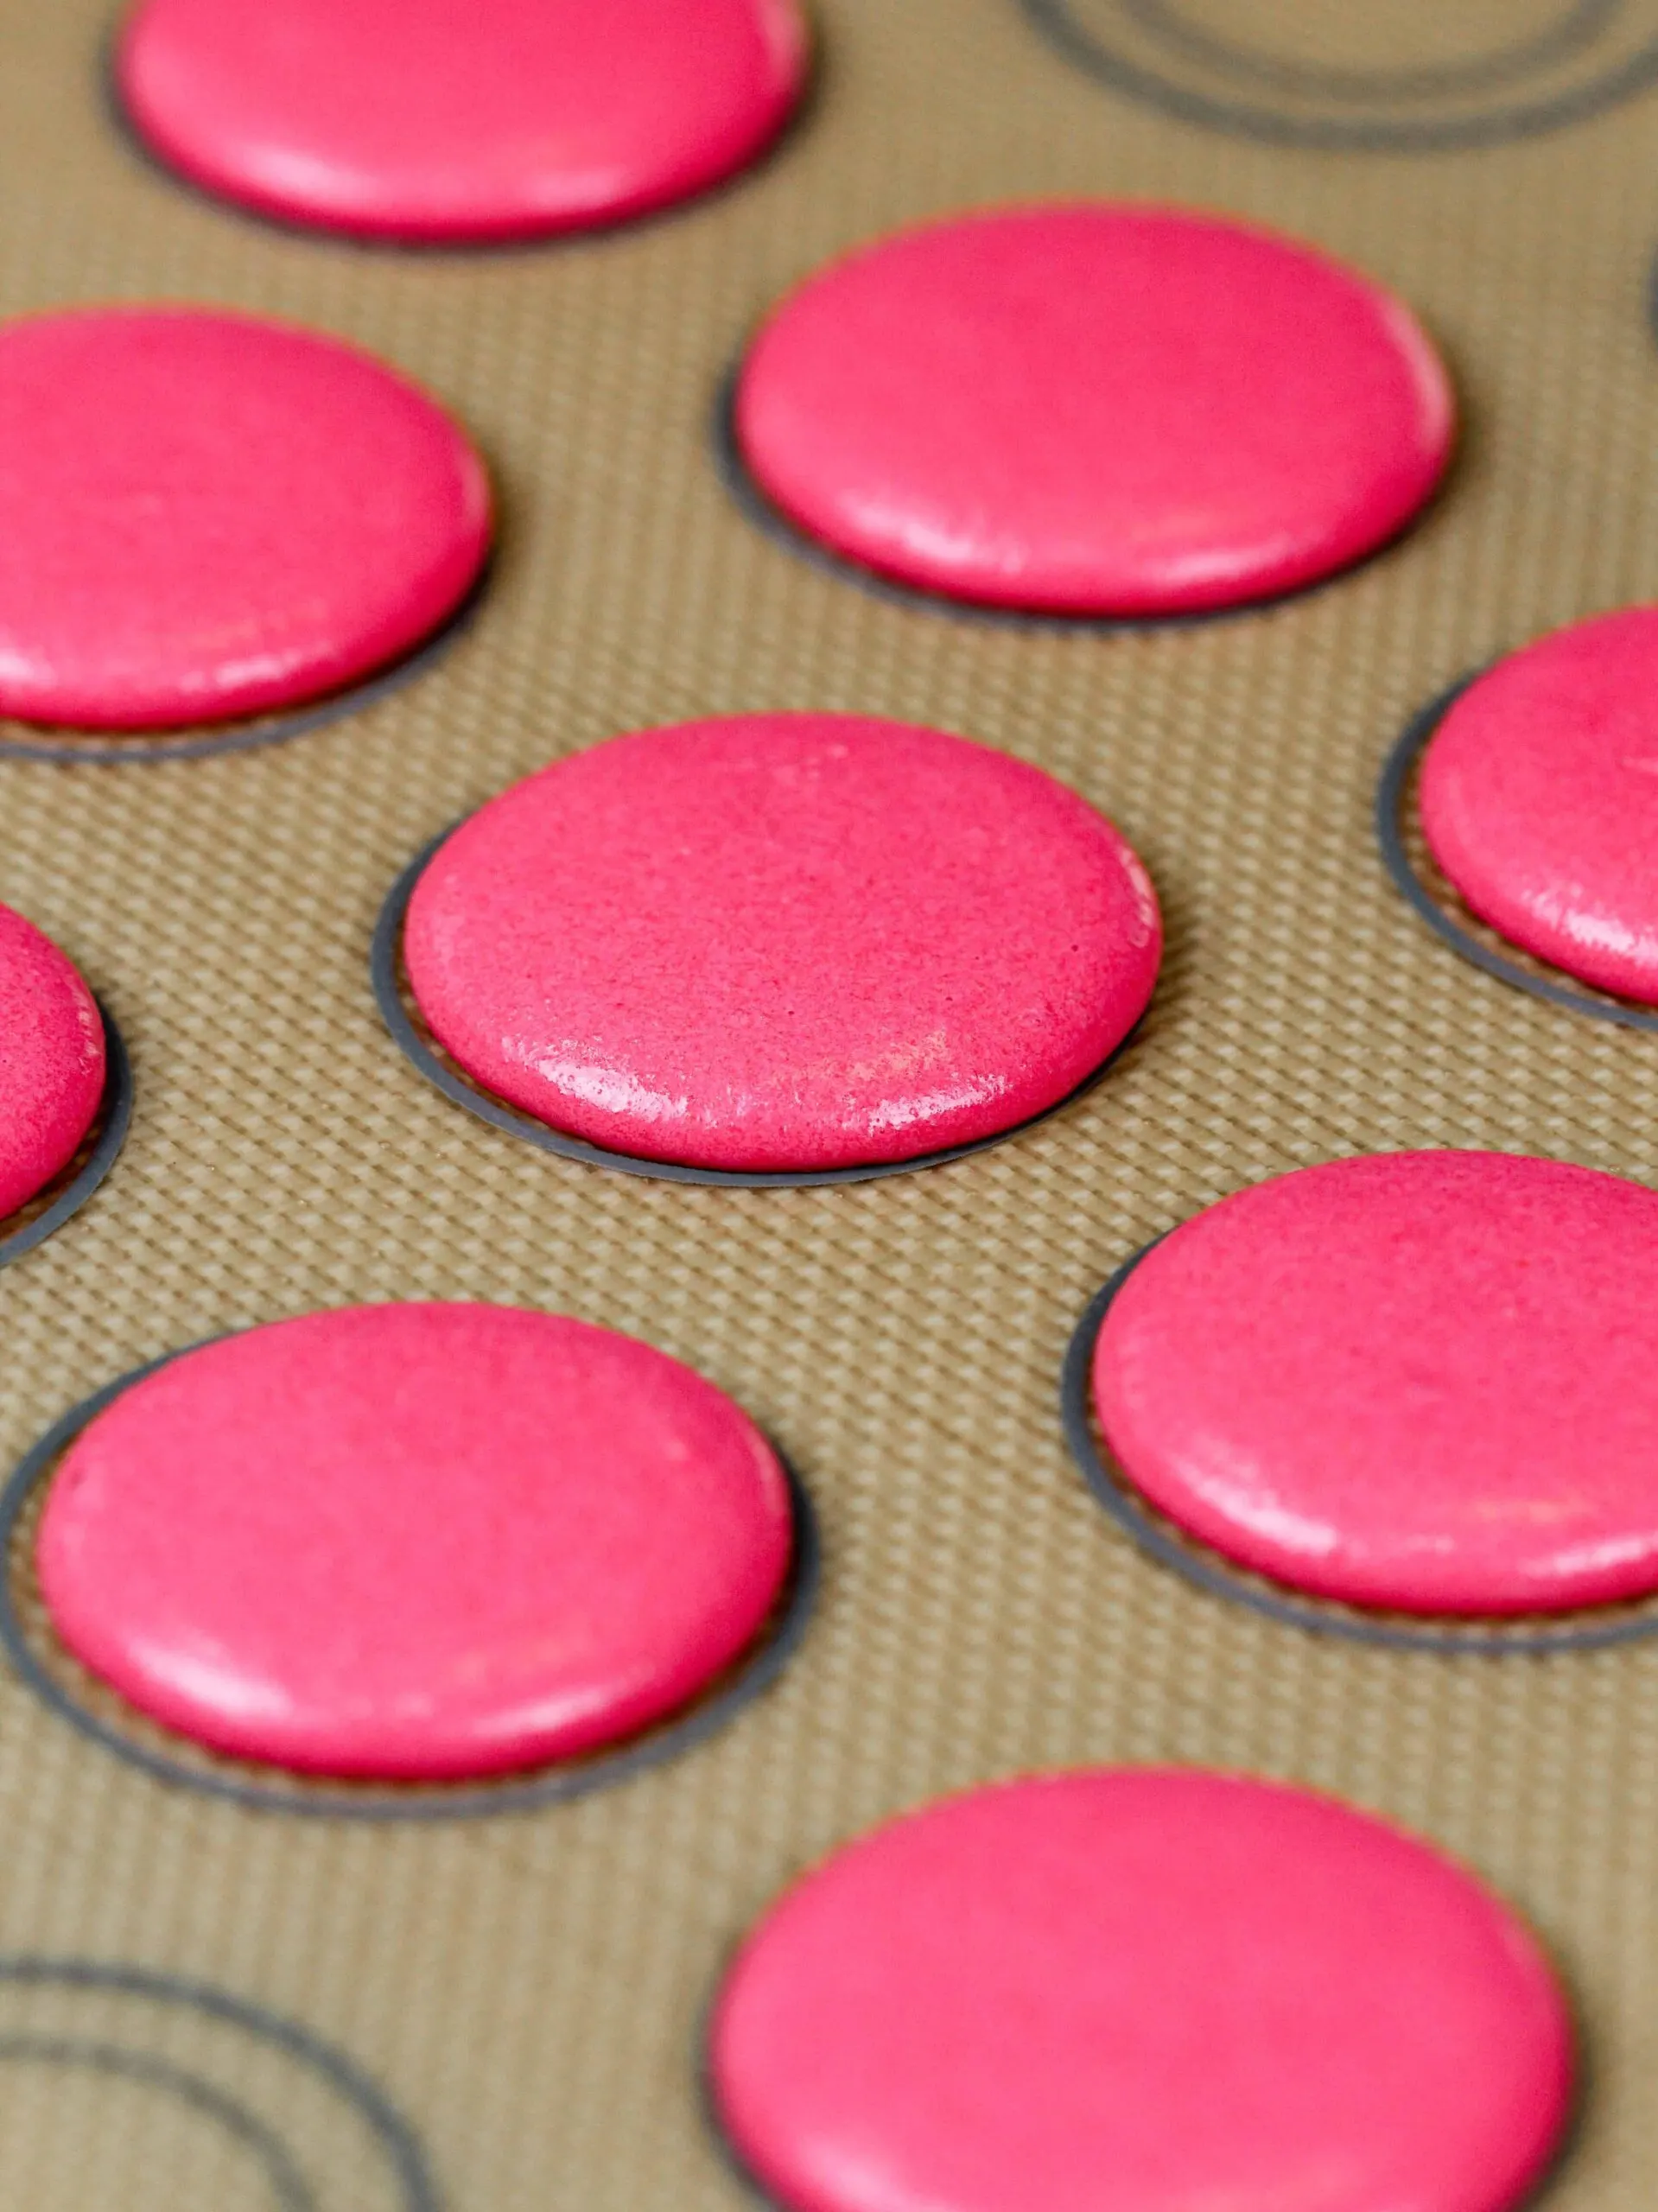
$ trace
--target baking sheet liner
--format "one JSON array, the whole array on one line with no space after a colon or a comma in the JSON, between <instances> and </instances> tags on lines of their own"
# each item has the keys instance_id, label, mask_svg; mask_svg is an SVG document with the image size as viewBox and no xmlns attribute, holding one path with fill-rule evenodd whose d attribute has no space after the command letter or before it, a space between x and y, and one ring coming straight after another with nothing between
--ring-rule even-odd
<instances>
[{"instance_id":1,"label":"baking sheet liner","mask_svg":"<svg viewBox=\"0 0 1658 2212\"><path fill-rule=\"evenodd\" d=\"M1538 134L1419 152L1297 147L1184 118L1075 67L1011 0L822 0L816 104L760 170L672 217L581 240L487 254L373 251L258 226L145 169L112 130L94 92L103 6L0 0L0 312L116 298L190 298L291 317L365 346L422 381L489 454L503 515L495 575L472 624L420 680L291 744L117 773L0 758L0 895L67 945L115 1008L137 1075L130 1135L97 1202L0 1278L0 1465L109 1377L223 1330L370 1298L485 1297L627 1328L708 1374L785 1444L821 1516L824 1581L810 1637L769 1693L689 1754L573 1802L489 1819L417 1822L274 1817L155 1779L58 1719L10 1669L0 1669L0 1949L115 1961L232 1992L346 2052L417 2130L450 2212L736 2212L746 2201L703 2128L694 2073L698 2013L723 1957L796 1871L892 1812L982 1778L1096 1760L1190 1760L1307 1782L1405 1822L1465 1858L1536 1923L1574 1986L1589 2072L1582 2133L1547 2200L1550 2212L1648 2212L1658 2140L1658 1645L1499 1660L1352 1645L1215 1599L1147 1558L1102 1515L1066 1453L1053 1393L1076 1317L1119 1259L1246 1181L1342 1154L1439 1144L1528 1151L1658 1182L1658 1038L1561 1012L1451 956L1388 881L1371 825L1378 775L1407 719L1463 671L1580 615L1658 598L1658 359L1645 313L1658 215L1658 96L1637 91ZM938 1172L837 1188L747 1192L645 1181L538 1153L415 1082L376 1013L365 971L384 889L413 853L512 780L620 729L770 708L872 712L962 731L1054 772L1129 832L1158 885L1168 934L1158 998L1109 1082L1020 1138ZM1223 623L1111 634L948 619L866 592L766 538L734 506L708 452L709 395L771 302L833 255L886 230L975 204L1077 193L1210 206L1305 236L1397 289L1446 348L1466 412L1462 459L1443 499L1405 540L1329 589ZM105 2212L70 2122L81 2111L134 2132L126 2212L200 2201L204 2130L125 2084L0 2068L0 2121L43 2212ZM1407 71L1553 20L1555 2L1178 0L1180 12L1254 52ZM357 2212L397 2212L295 2069L273 2073L254 2107ZM1658 35L1658 10L1635 0L1572 69L1617 63ZM41 1992L16 2033L107 2036ZM212 2056L154 2014L140 2046L196 2071Z\"/></svg>"},{"instance_id":2,"label":"baking sheet liner","mask_svg":"<svg viewBox=\"0 0 1658 2212\"><path fill-rule=\"evenodd\" d=\"M353 2060L293 2023L209 1985L97 1960L0 1954L0 2082L26 2070L130 2085L172 2107L168 2119L195 2133L219 2136L222 2166L251 2165L266 2203L283 2212L342 2212L346 2202L397 2212L440 2212L439 2189L416 2132ZM283 2073L302 2082L307 2101L327 2108L332 2131L358 2137L355 2150L373 2177L371 2189L345 2184L339 2169L315 2171L321 2131L314 2123L290 2134L285 2116L269 2118L269 2076ZM10 2183L27 2202L32 2144L13 2133L7 2139ZM134 2200L149 2197L142 2169L122 2177Z\"/></svg>"},{"instance_id":3,"label":"baking sheet liner","mask_svg":"<svg viewBox=\"0 0 1658 2212\"><path fill-rule=\"evenodd\" d=\"M1262 44L1220 34L1172 0L1019 0L1032 22L1060 54L1108 87L1186 122L1283 145L1357 151L1413 153L1488 146L1571 127L1648 92L1658 79L1658 36L1638 0L1564 0L1534 29L1523 27L1477 56L1433 61L1429 37L1411 54L1410 30L1426 31L1429 17L1407 29L1399 62L1358 68L1274 54L1270 27Z\"/></svg>"}]
</instances>

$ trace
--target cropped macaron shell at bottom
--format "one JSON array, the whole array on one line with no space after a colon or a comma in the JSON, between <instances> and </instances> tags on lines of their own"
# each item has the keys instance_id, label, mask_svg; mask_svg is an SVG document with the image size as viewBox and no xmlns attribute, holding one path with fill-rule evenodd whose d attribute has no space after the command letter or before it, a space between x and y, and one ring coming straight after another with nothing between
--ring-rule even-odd
<instances>
[{"instance_id":1,"label":"cropped macaron shell at bottom","mask_svg":"<svg viewBox=\"0 0 1658 2212\"><path fill-rule=\"evenodd\" d=\"M1521 1923L1470 1875L1422 1842L1338 1803L1303 1791L1198 1771L1108 1768L985 1787L905 1815L840 1850L785 1894L738 1951L711 2016L708 2062L715 2107L737 2156L782 2212L1515 2212L1557 2146L1569 2106L1573 2058L1567 2008L1546 1961Z\"/></svg>"},{"instance_id":2,"label":"cropped macaron shell at bottom","mask_svg":"<svg viewBox=\"0 0 1658 2212\"><path fill-rule=\"evenodd\" d=\"M1161 953L1160 917L1147 872L1112 823L1051 777L989 748L928 728L854 716L772 714L691 723L617 738L556 763L488 804L440 846L410 899L403 951L414 997L439 1043L481 1085L555 1128L619 1153L719 1169L804 1172L918 1157L1003 1132L1063 1100L1107 1059L1147 1007Z\"/></svg>"}]
</instances>

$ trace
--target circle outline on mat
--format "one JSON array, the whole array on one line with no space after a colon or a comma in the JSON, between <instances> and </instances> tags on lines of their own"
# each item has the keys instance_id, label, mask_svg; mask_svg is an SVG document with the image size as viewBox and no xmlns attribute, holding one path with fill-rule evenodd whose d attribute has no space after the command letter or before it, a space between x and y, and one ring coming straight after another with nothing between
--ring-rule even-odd
<instances>
[{"instance_id":1,"label":"circle outline on mat","mask_svg":"<svg viewBox=\"0 0 1658 2212\"><path fill-rule=\"evenodd\" d=\"M166 2092L194 2111L216 2121L223 2133L257 2156L280 2212L319 2212L316 2196L279 2136L251 2108L219 2089L208 2077L114 2044L67 2037L0 2035L0 2064L10 2062L45 2064L105 2074Z\"/></svg>"},{"instance_id":2,"label":"circle outline on mat","mask_svg":"<svg viewBox=\"0 0 1658 2212\"><path fill-rule=\"evenodd\" d=\"M1319 67L1252 50L1187 22L1172 0L1118 0L1119 8L1155 38L1224 73L1280 86L1294 95L1351 101L1452 98L1464 87L1489 89L1530 76L1553 62L1572 57L1593 43L1602 29L1615 21L1623 0L1570 0L1553 22L1504 48L1492 48L1464 60L1410 69Z\"/></svg>"},{"instance_id":3,"label":"circle outline on mat","mask_svg":"<svg viewBox=\"0 0 1658 2212\"><path fill-rule=\"evenodd\" d=\"M0 1235L0 1268L17 1261L42 1243L83 1207L106 1179L122 1149L130 1129L134 1096L130 1058L119 1031L102 1001L94 999L102 1021L105 1048L105 1082L94 1124L100 1119L103 1124L88 1157L73 1178L34 1220L8 1235Z\"/></svg>"},{"instance_id":4,"label":"circle outline on mat","mask_svg":"<svg viewBox=\"0 0 1658 2212\"><path fill-rule=\"evenodd\" d=\"M1454 441L1430 493L1388 536L1335 568L1293 586L1208 607L1117 615L994 604L910 582L843 554L816 537L777 505L750 468L735 424L739 388L756 332L716 385L709 421L709 439L718 479L738 510L764 537L824 574L899 607L997 627L1077 635L1148 635L1267 616L1338 587L1391 552L1421 527L1441 503L1458 467L1461 445Z\"/></svg>"},{"instance_id":5,"label":"circle outline on mat","mask_svg":"<svg viewBox=\"0 0 1658 2212\"><path fill-rule=\"evenodd\" d=\"M758 1639L724 1671L719 1687L609 1748L562 1764L543 1764L493 1780L406 1783L393 1789L369 1781L346 1787L344 1778L321 1777L311 1784L277 1767L264 1770L289 1778L265 1782L251 1778L257 1764L219 1755L225 1769L202 1767L139 1743L87 1708L44 1666L30 1643L16 1607L10 1573L0 1573L0 1652L41 1702L82 1734L153 1778L260 1811L374 1822L435 1821L514 1813L572 1801L670 1761L715 1735L774 1682L792 1660L810 1624L822 1581L822 1543L811 1495L784 1456L771 1446L788 1491L791 1529L790 1560L778 1603ZM229 1332L168 1353L108 1382L67 1412L28 1450L0 1491L0 1557L10 1559L24 1512L70 1444L101 1413L130 1389L189 1353L246 1332ZM139 1719L183 1743L194 1741L121 1699Z\"/></svg>"},{"instance_id":6,"label":"circle outline on mat","mask_svg":"<svg viewBox=\"0 0 1658 2212\"><path fill-rule=\"evenodd\" d=\"M1155 1512L1103 1447L1092 1415L1092 1375L1095 1351L1109 1308L1131 1274L1163 1239L1158 1237L1125 1261L1089 1301L1069 1341L1060 1377L1060 1412L1067 1445L1094 1498L1142 1553L1208 1595L1245 1607L1277 1624L1391 1650L1492 1657L1535 1656L1567 1651L1601 1649L1658 1638L1658 1599L1639 1600L1651 1609L1636 1617L1623 1607L1614 1619L1591 1618L1613 1608L1581 1608L1572 1614L1528 1617L1532 1623L1552 1619L1553 1625L1508 1625L1498 1617L1453 1625L1448 1615L1421 1620L1384 1611L1379 1618L1337 1601L1300 1596L1233 1564L1212 1545L1174 1533L1174 1525Z\"/></svg>"},{"instance_id":7,"label":"circle outline on mat","mask_svg":"<svg viewBox=\"0 0 1658 2212\"><path fill-rule=\"evenodd\" d=\"M1062 59L1111 90L1183 122L1270 143L1335 151L1408 153L1475 149L1538 136L1589 120L1658 86L1658 35L1602 75L1553 95L1514 102L1485 112L1437 119L1297 116L1262 105L1224 99L1186 86L1115 51L1077 18L1074 0L1013 0L1039 36Z\"/></svg>"},{"instance_id":8,"label":"circle outline on mat","mask_svg":"<svg viewBox=\"0 0 1658 2212\"><path fill-rule=\"evenodd\" d=\"M196 2012L278 2050L306 2069L346 2102L377 2139L397 2179L403 2212L441 2212L437 2186L418 2135L384 2092L345 2052L283 2016L202 1982L151 1970L48 1955L0 1954L0 1986L83 1990L133 1997ZM52 2055L8 2051L5 2045L20 2042L65 2045L68 2063L100 2063L157 2086L171 2086L188 2101L212 2102L224 2118L233 2108L257 2133L279 2143L275 2131L217 2087L147 2053L127 2053L120 2045L76 2046L73 2038L0 2037L0 2061L10 2056ZM302 2178L302 2197L283 2199L283 2212L308 2212L315 2196Z\"/></svg>"},{"instance_id":9,"label":"circle outline on mat","mask_svg":"<svg viewBox=\"0 0 1658 2212\"><path fill-rule=\"evenodd\" d=\"M1533 973L1487 946L1435 899L1411 861L1402 826L1411 779L1423 753L1454 703L1479 679L1478 673L1460 679L1413 717L1387 758L1377 787L1374 811L1375 830L1387 873L1413 909L1446 944L1483 973L1566 1011L1638 1030L1658 1032L1658 1009L1593 994L1563 978L1560 982Z\"/></svg>"},{"instance_id":10,"label":"circle outline on mat","mask_svg":"<svg viewBox=\"0 0 1658 2212\"><path fill-rule=\"evenodd\" d=\"M392 1039L407 1061L441 1095L497 1130L579 1164L652 1179L696 1185L737 1189L814 1188L863 1183L943 1166L998 1147L1032 1129L1089 1094L1136 1039L1145 1019L1144 1011L1100 1065L1064 1096L1035 1116L968 1143L897 1161L879 1161L815 1170L748 1171L710 1168L611 1150L560 1130L501 1101L440 1059L410 1020L399 987L403 922L410 900L427 866L469 816L431 840L397 876L383 904L371 942L370 972L374 999Z\"/></svg>"},{"instance_id":11,"label":"circle outline on mat","mask_svg":"<svg viewBox=\"0 0 1658 2212\"><path fill-rule=\"evenodd\" d=\"M17 738L0 725L0 758L60 765L147 766L247 752L280 744L369 709L429 672L472 625L491 583L493 564L492 550L461 601L433 632L399 658L346 687L305 705L232 722L197 726L199 734L182 724L177 733L90 731L79 738ZM17 722L19 728L47 728Z\"/></svg>"}]
</instances>

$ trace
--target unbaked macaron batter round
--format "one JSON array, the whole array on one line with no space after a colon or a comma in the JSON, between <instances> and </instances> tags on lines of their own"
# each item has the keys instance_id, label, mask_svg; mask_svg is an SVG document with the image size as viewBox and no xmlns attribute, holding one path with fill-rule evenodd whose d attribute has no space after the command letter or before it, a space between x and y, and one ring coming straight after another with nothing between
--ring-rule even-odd
<instances>
[{"instance_id":1,"label":"unbaked macaron batter round","mask_svg":"<svg viewBox=\"0 0 1658 2212\"><path fill-rule=\"evenodd\" d=\"M181 308L122 308L29 316L0 326L0 713L37 722L132 730L197 723L302 704L367 676L420 645L454 612L480 573L490 537L490 495L484 467L461 429L403 376L338 340L245 316Z\"/></svg>"},{"instance_id":2,"label":"unbaked macaron batter round","mask_svg":"<svg viewBox=\"0 0 1658 2212\"><path fill-rule=\"evenodd\" d=\"M755 1643L791 1569L794 1528L787 1484L773 1452L740 1408L687 1368L635 1340L565 1318L478 1304L394 1304L327 1312L261 1327L184 1354L123 1392L73 1442L52 1480L40 1524L37 1571L50 1617L70 1651L149 1715L218 1750L303 1770L340 1776L442 1779L511 1770L614 1745L687 1704Z\"/></svg>"},{"instance_id":3,"label":"unbaked macaron batter round","mask_svg":"<svg viewBox=\"0 0 1658 2212\"><path fill-rule=\"evenodd\" d=\"M1566 1610L1648 1594L1658 1578L1658 1193L1622 1178L1547 1160L1448 1150L1359 1157L1298 1172L1245 1189L1177 1229L1134 1268L1107 1311L1093 1359L1094 1402L1107 1447L1132 1484L1182 1529L1232 1559L1302 1591L1401 1612L1502 1615Z\"/></svg>"},{"instance_id":4,"label":"unbaked macaron batter round","mask_svg":"<svg viewBox=\"0 0 1658 2212\"><path fill-rule=\"evenodd\" d=\"M720 1171L806 1173L916 1158L1000 1134L1057 1103L1100 1066L1139 1018L1153 990L1160 949L1159 908L1145 869L1109 821L1046 774L986 747L927 728L848 715L765 715L690 723L623 736L556 763L491 802L437 849L409 904L403 950L415 1000L440 1043L476 1081L554 1128L619 1153Z\"/></svg>"},{"instance_id":5,"label":"unbaked macaron batter round","mask_svg":"<svg viewBox=\"0 0 1658 2212\"><path fill-rule=\"evenodd\" d=\"M1658 609L1637 607L1583 622L1553 634L1501 661L1455 700L1423 755L1419 801L1423 832L1435 860L1471 910L1513 943L1586 982L1648 1005L1658 1005Z\"/></svg>"},{"instance_id":6,"label":"unbaked macaron batter round","mask_svg":"<svg viewBox=\"0 0 1658 2212\"><path fill-rule=\"evenodd\" d=\"M898 581L967 601L1078 615L1157 616L1215 609L1282 594L1339 570L1390 539L1427 501L1448 463L1454 434L1454 397L1439 358L1413 316L1393 295L1307 245L1227 219L1146 205L1064 203L988 211L917 228L854 253L804 284L772 315L750 350L736 386L734 432L747 470L781 513L838 553Z\"/></svg>"},{"instance_id":7,"label":"unbaked macaron batter round","mask_svg":"<svg viewBox=\"0 0 1658 2212\"><path fill-rule=\"evenodd\" d=\"M0 905L0 1224L45 1189L72 1161L97 1116L106 1080L106 1044L102 1018L89 988L67 957L23 916Z\"/></svg>"},{"instance_id":8,"label":"unbaked macaron batter round","mask_svg":"<svg viewBox=\"0 0 1658 2212\"><path fill-rule=\"evenodd\" d=\"M785 1896L739 1953L711 2021L711 2078L719 2115L738 2153L776 2203L793 2212L1510 2212L1540 2174L1566 2120L1572 2066L1567 2012L1547 1966L1522 1926L1470 1876L1420 1841L1332 1802L1297 1790L1196 1771L1106 1769L985 1788L896 1821L842 1851Z\"/></svg>"},{"instance_id":9,"label":"unbaked macaron batter round","mask_svg":"<svg viewBox=\"0 0 1658 2212\"><path fill-rule=\"evenodd\" d=\"M246 6L235 0L143 0L127 21L116 58L120 95L136 126L161 157L206 189L279 219L367 236L419 241L505 239L608 222L693 195L754 159L778 134L804 89L809 41L797 0L283 0L280 7Z\"/></svg>"}]
</instances>

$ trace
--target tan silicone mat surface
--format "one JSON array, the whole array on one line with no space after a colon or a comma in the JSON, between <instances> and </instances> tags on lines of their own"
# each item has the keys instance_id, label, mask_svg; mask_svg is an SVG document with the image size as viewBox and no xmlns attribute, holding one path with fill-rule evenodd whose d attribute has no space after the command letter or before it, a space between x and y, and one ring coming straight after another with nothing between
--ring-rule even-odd
<instances>
[{"instance_id":1,"label":"tan silicone mat surface","mask_svg":"<svg viewBox=\"0 0 1658 2212\"><path fill-rule=\"evenodd\" d=\"M0 892L63 942L105 995L133 1050L137 1109L125 1155L84 1213L0 1279L0 1450L13 1459L70 1404L130 1366L207 1333L349 1300L454 1295L554 1307L641 1333L733 1390L768 1427L816 1494L827 1551L821 1611L785 1679L716 1739L651 1775L572 1805L465 1823L388 1826L245 1812L126 1768L0 1677L0 1954L54 1954L205 1982L343 2050L404 2113L453 2212L721 2212L745 2201L701 2119L694 2059L700 2014L728 1947L795 1871L868 1822L947 1788L1051 1762L1193 1759L1304 1779L1412 1823L1467 1857L1534 1919L1575 1992L1588 2056L1582 2133L1548 2202L1564 2212L1646 2212L1658 2156L1658 1648L1502 1661L1358 1651L1255 1618L1142 1563L1090 1499L1063 1447L1055 1399L1064 1344L1087 1296L1138 1243L1246 1180L1356 1148L1492 1144L1658 1178L1658 1039L1572 1018L1481 976L1432 938L1383 876L1368 816L1377 771L1409 714L1460 672L1552 624L1658 592L1658 368L1645 291L1658 226L1658 5L1491 0L1195 0L1156 10L1123 0L821 0L822 73L810 111L761 171L690 211L587 242L473 256L361 251L262 227L177 188L134 155L100 99L101 0L0 0L0 310L159 296L242 304L348 334L421 378L472 425L498 474L505 524L494 582L473 627L427 676L359 715L262 753L143 767L0 764ZM920 717L1039 761L1112 814L1152 865L1171 928L1167 969L1144 1033L1105 1084L1019 1142L928 1174L815 1192L675 1189L565 1163L485 1128L421 1084L382 1031L365 972L378 902L415 849L516 775L632 724L778 705ZM1401 289L1443 341L1466 402L1465 444L1444 498L1413 537L1358 574L1276 610L1151 635L982 624L886 601L769 541L722 490L708 445L714 391L756 314L830 251L906 219L999 197L1085 191L1232 208L1313 238ZM380 2152L301 2066L188 2004L1 1981L0 2202L67 2212L283 2202L253 2135L132 2071L29 2061L42 2038L131 2047L207 2073L285 2140L322 2212L397 2207Z\"/></svg>"}]
</instances>

